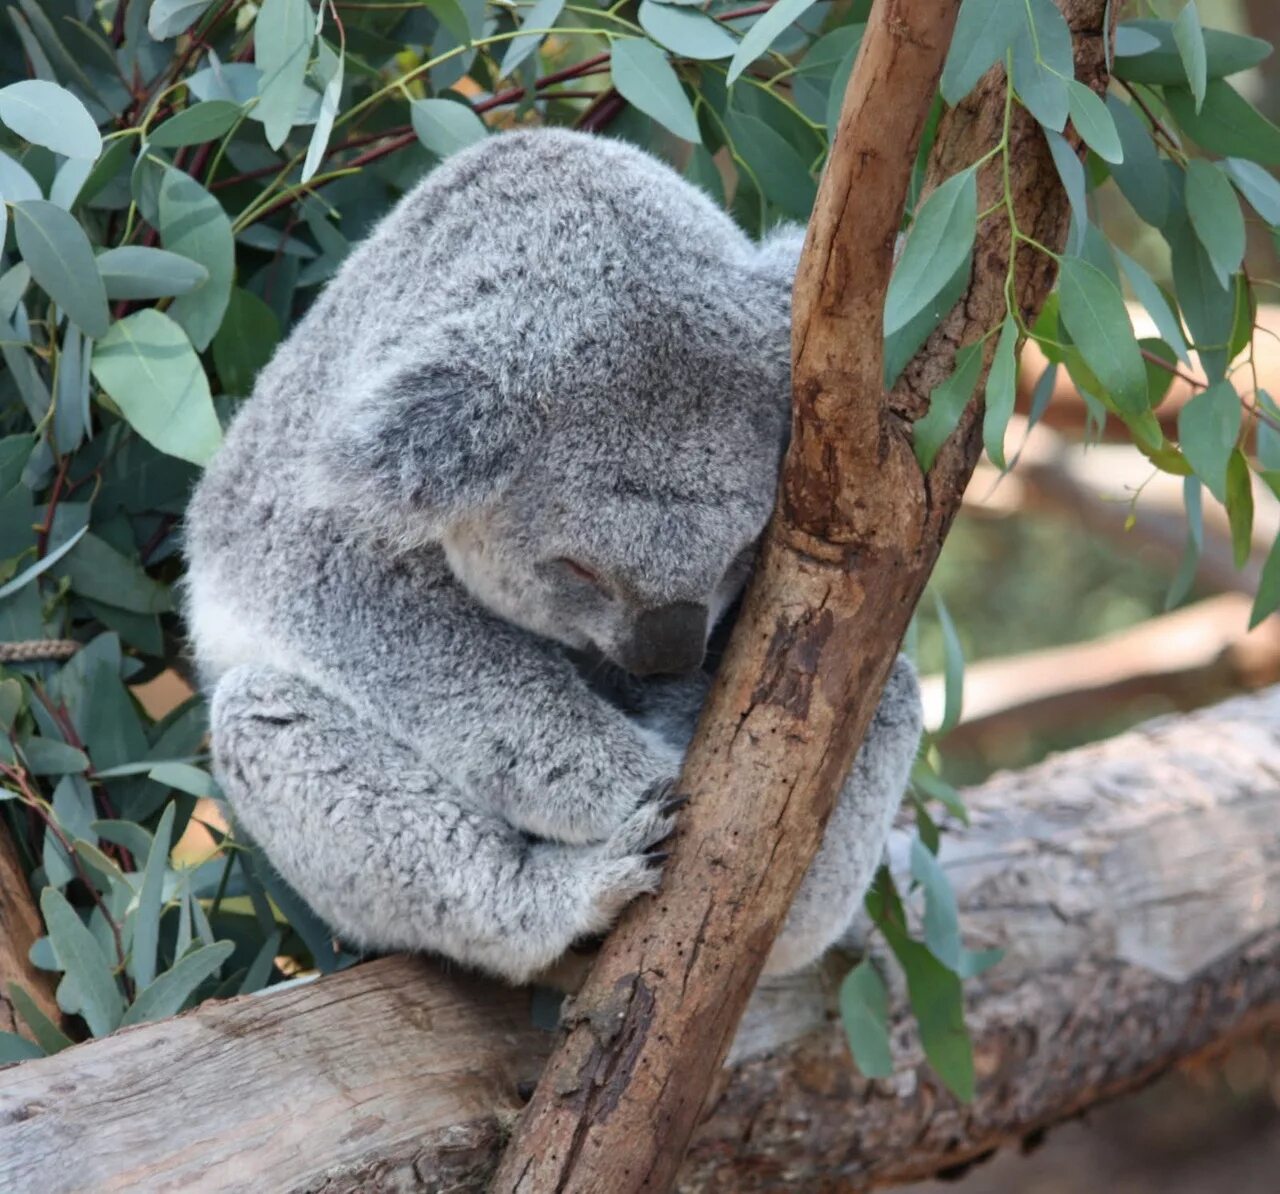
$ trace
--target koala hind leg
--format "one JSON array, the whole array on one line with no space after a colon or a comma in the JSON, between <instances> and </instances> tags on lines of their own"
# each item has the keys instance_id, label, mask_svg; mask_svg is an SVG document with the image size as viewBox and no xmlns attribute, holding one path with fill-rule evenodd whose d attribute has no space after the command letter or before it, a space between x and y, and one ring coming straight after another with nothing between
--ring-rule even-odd
<instances>
[{"instance_id":1,"label":"koala hind leg","mask_svg":"<svg viewBox=\"0 0 1280 1194\"><path fill-rule=\"evenodd\" d=\"M592 846L569 846L532 840L500 819L475 808L409 747L392 739L337 700L303 680L273 669L245 664L227 673L217 685L211 705L216 771L236 817L281 873L343 939L363 948L429 950L520 983L555 961L576 939L604 931L628 901L657 887L660 874L649 849L673 829L671 815L660 799L641 805L609 840Z\"/></svg>"},{"instance_id":2,"label":"koala hind leg","mask_svg":"<svg viewBox=\"0 0 1280 1194\"><path fill-rule=\"evenodd\" d=\"M856 916L883 854L888 835L905 791L922 732L922 713L919 688L914 668L904 656L897 657L879 706L840 794L817 855L805 877L765 966L765 974L790 974L816 960L844 934Z\"/></svg>"}]
</instances>

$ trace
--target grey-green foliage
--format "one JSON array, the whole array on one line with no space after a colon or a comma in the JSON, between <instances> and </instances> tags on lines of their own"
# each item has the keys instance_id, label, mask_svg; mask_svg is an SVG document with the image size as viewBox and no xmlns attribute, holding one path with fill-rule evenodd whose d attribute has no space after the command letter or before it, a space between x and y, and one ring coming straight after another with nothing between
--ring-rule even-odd
<instances>
[{"instance_id":1,"label":"grey-green foliage","mask_svg":"<svg viewBox=\"0 0 1280 1194\"><path fill-rule=\"evenodd\" d=\"M32 951L36 965L58 973L59 1002L93 1033L175 1011L208 994L254 990L279 978L278 954L327 970L352 960L254 852L210 822L203 846L171 851L217 795L204 754L205 710L197 697L157 721L137 702L135 686L183 660L172 587L181 579L180 518L193 480L255 374L359 236L416 180L454 150L516 123L574 124L631 140L672 161L758 235L781 219L807 219L870 1L782 0L769 7L637 0L605 8L589 0L505 4L455 0L362 7L294 0L245 4L192 0L19 0L0 43L0 629L4 641L74 638L86 645L68 662L17 663L0 671L0 813L39 889L51 932ZM985 441L998 465L1014 396L1016 343L1030 333L1103 414L1120 419L1157 467L1188 475L1188 500L1198 512L1202 488L1228 504L1237 543L1249 543L1250 474L1280 485L1280 409L1230 363L1251 341L1254 297L1241 274L1241 196L1247 221L1280 222L1280 131L1249 106L1229 80L1269 51L1260 41L1204 28L1191 5L1174 21L1127 19L1116 42L1114 84L1104 103L1072 76L1069 32L1052 0L965 0L941 89L956 104L991 70L1010 64L1009 114L1021 103L1046 126L1075 214L1059 294L1032 329L1013 307L962 353L915 432L921 465L929 468L977 387L987 346L997 362L986 384ZM964 805L938 774L933 750L916 771L917 842L912 890L900 897L885 877L871 908L904 969L930 1056L952 1089L965 1094L972 1080L958 984L985 962L964 951L937 852L936 807L963 819ZM918 168L887 313L886 368L891 381L965 288L981 211L977 178L999 174L1008 137L985 159L923 196ZM1110 181L1176 251L1173 278L1155 280L1091 224L1092 193ZM841 998L860 1062L879 1072L888 1064L887 1005L878 975L864 964ZM1152 414L1168 376L1150 362L1185 362L1194 347L1215 384L1185 410L1178 444L1168 442ZM0 1039L0 1062L63 1047L69 1040L22 997L17 1004L38 1044ZM942 609L949 720L959 716L963 667L956 632ZM1161 338L1138 342L1123 314L1117 259L1133 295L1150 310ZM1280 605L1280 552L1264 568L1257 617ZM1071 130L1091 149L1082 171ZM1024 251L1050 252L1018 229Z\"/></svg>"}]
</instances>

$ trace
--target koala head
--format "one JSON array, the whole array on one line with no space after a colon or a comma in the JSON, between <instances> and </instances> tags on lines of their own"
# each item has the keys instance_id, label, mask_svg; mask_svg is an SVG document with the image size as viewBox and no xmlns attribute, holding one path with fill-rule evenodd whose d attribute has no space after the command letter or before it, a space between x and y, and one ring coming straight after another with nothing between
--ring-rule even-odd
<instances>
[{"instance_id":1,"label":"koala head","mask_svg":"<svg viewBox=\"0 0 1280 1194\"><path fill-rule=\"evenodd\" d=\"M553 147L524 163L520 206L500 248L477 256L474 237L446 262L451 281L465 280L468 301L418 325L396 345L388 363L357 383L323 457L328 485L377 515L385 537L406 547L437 541L457 578L477 600L502 618L571 647L598 653L633 674L679 673L699 666L710 630L742 586L774 499L777 472L789 425L790 361L789 298L798 238L752 244L701 195L660 164L635 150L568 134L495 138ZM495 193L471 198L494 220Z\"/></svg>"}]
</instances>

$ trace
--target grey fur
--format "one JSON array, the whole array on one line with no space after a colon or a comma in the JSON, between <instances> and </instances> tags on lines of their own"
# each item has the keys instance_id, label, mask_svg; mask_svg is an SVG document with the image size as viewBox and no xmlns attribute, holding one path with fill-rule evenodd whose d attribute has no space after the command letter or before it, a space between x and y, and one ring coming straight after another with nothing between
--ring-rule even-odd
<instances>
[{"instance_id":1,"label":"grey fur","mask_svg":"<svg viewBox=\"0 0 1280 1194\"><path fill-rule=\"evenodd\" d=\"M263 372L189 507L187 612L202 680L212 692L216 767L236 815L284 875L345 938L364 947L428 949L521 982L582 936L604 930L624 904L659 881L649 850L673 828L662 801L679 766L706 679L633 678L618 687L610 663L635 674L697 665L707 634L738 594L771 505L789 415L789 287L800 242L795 229L755 246L701 194L655 160L621 144L556 130L500 135L449 160L403 199L350 258ZM919 699L909 665L900 665L770 967L789 970L812 960L847 926L878 859L919 738Z\"/></svg>"}]
</instances>

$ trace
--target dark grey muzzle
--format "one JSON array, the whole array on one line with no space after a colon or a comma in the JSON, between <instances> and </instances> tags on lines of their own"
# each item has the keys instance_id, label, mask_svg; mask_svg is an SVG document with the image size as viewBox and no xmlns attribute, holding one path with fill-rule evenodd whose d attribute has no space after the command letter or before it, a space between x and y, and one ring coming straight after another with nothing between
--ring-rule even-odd
<instances>
[{"instance_id":1,"label":"dark grey muzzle","mask_svg":"<svg viewBox=\"0 0 1280 1194\"><path fill-rule=\"evenodd\" d=\"M703 660L707 630L708 609L704 605L688 602L679 602L645 611L636 621L631 641L622 648L620 662L628 671L638 676L687 673L699 667Z\"/></svg>"}]
</instances>

